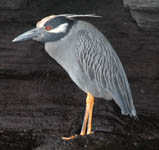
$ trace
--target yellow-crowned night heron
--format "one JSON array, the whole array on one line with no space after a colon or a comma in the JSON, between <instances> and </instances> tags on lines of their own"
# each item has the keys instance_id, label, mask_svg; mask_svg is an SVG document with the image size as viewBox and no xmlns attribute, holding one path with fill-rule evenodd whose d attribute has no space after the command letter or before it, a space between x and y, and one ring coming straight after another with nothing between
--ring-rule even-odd
<instances>
[{"instance_id":1,"label":"yellow-crowned night heron","mask_svg":"<svg viewBox=\"0 0 159 150\"><path fill-rule=\"evenodd\" d=\"M15 38L13 41L14 42L22 41L31 39L45 43L45 49L49 56L54 59L64 68L71 78L77 85L82 90L87 93L85 114L83 123L80 135L85 135L87 126L87 134L92 134L92 114L94 102L94 97L99 97L104 99L109 100L113 99L120 108L122 113L122 114L136 117L136 111L133 104L133 100L131 92L127 78L122 65L119 58L109 42L99 30L91 24L87 22L74 19L77 17L98 17L94 15L77 15L65 14L63 15L54 15L46 17L37 23L36 28L26 32L23 34Z\"/></svg>"}]
</instances>

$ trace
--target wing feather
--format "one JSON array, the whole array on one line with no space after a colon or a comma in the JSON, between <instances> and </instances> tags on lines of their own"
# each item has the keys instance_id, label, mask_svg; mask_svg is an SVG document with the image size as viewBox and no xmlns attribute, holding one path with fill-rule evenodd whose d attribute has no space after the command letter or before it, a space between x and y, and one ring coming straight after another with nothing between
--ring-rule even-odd
<instances>
[{"instance_id":1,"label":"wing feather","mask_svg":"<svg viewBox=\"0 0 159 150\"><path fill-rule=\"evenodd\" d=\"M131 92L127 78L119 58L109 42L103 35L102 33L97 30L94 30L94 35L93 33L86 30L80 30L78 33L77 47L76 52L78 56L79 60L78 60L81 67L90 80L96 82L96 85L103 88L110 93L115 101L121 109L122 113L124 114L128 114L132 116L136 116L136 112L133 103Z\"/></svg>"}]
</instances>

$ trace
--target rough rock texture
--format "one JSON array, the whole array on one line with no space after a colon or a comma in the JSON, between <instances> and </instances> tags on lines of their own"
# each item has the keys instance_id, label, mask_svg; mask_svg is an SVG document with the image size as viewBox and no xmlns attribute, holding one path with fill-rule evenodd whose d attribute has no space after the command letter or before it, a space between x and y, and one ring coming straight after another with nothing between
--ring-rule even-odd
<instances>
[{"instance_id":1,"label":"rough rock texture","mask_svg":"<svg viewBox=\"0 0 159 150\"><path fill-rule=\"evenodd\" d=\"M132 17L136 20L138 26L143 29L150 31L159 31L159 1L157 0L124 0L123 2L125 7L129 7L131 12Z\"/></svg>"},{"instance_id":2,"label":"rough rock texture","mask_svg":"<svg viewBox=\"0 0 159 150\"><path fill-rule=\"evenodd\" d=\"M159 50L158 34L144 31L139 29L130 15L123 7L122 0L103 0L99 1L95 0L88 1L84 0L77 1L71 0L66 1L60 0L34 0L28 7L21 10L0 10L0 95L0 150L92 150L138 150L142 149L147 150L159 150L159 90ZM128 76L134 99L134 103L140 120L135 120L127 116L121 115L120 110L114 102L96 98L94 107L93 120L93 128L94 134L88 136L80 137L70 141L63 141L60 137L79 134L83 118L85 106L85 100L86 94L81 91L70 79L63 69L44 52L43 44L33 41L15 44L11 43L12 39L16 36L34 27L36 22L43 17L52 14L59 14L62 13L78 13L76 14L94 13L104 16L102 19L88 18L84 19L98 27L109 40L120 57Z\"/></svg>"},{"instance_id":3,"label":"rough rock texture","mask_svg":"<svg viewBox=\"0 0 159 150\"><path fill-rule=\"evenodd\" d=\"M128 7L129 5L128 4L128 0L123 0L124 7Z\"/></svg>"},{"instance_id":4,"label":"rough rock texture","mask_svg":"<svg viewBox=\"0 0 159 150\"><path fill-rule=\"evenodd\" d=\"M159 9L159 1L157 0L127 0L127 4L130 5L128 6L132 8L130 9L136 9L147 10L148 9L154 11L156 10L157 12Z\"/></svg>"},{"instance_id":5,"label":"rough rock texture","mask_svg":"<svg viewBox=\"0 0 159 150\"><path fill-rule=\"evenodd\" d=\"M30 0L0 0L0 9L21 9L27 6L27 5Z\"/></svg>"}]
</instances>

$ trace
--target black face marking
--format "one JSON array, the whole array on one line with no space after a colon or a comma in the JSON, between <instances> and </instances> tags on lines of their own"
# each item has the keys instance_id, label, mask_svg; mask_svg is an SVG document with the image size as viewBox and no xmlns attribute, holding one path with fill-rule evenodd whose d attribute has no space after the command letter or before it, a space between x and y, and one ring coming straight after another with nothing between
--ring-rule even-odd
<instances>
[{"instance_id":1,"label":"black face marking","mask_svg":"<svg viewBox=\"0 0 159 150\"><path fill-rule=\"evenodd\" d=\"M73 23L73 20L70 19L63 16L58 16L46 22L44 25L45 26L51 25L54 29L55 28L62 24L67 23L70 25Z\"/></svg>"},{"instance_id":2,"label":"black face marking","mask_svg":"<svg viewBox=\"0 0 159 150\"><path fill-rule=\"evenodd\" d=\"M45 33L44 38L45 42L55 41L59 40L68 34L70 30L75 22L75 20L70 19L63 16L58 16L48 21L44 24L45 28L46 26L50 26L54 29L61 25L66 23L68 24L66 32L53 33L47 32Z\"/></svg>"}]
</instances>

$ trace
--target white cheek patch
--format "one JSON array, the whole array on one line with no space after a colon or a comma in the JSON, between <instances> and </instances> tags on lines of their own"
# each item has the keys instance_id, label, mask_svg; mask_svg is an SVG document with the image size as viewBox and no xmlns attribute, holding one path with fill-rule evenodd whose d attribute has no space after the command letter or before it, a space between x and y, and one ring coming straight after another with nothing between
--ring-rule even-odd
<instances>
[{"instance_id":1,"label":"white cheek patch","mask_svg":"<svg viewBox=\"0 0 159 150\"><path fill-rule=\"evenodd\" d=\"M66 23L62 24L55 28L47 32L53 33L57 33L64 32L62 33L66 32L68 24L69 23Z\"/></svg>"}]
</instances>

